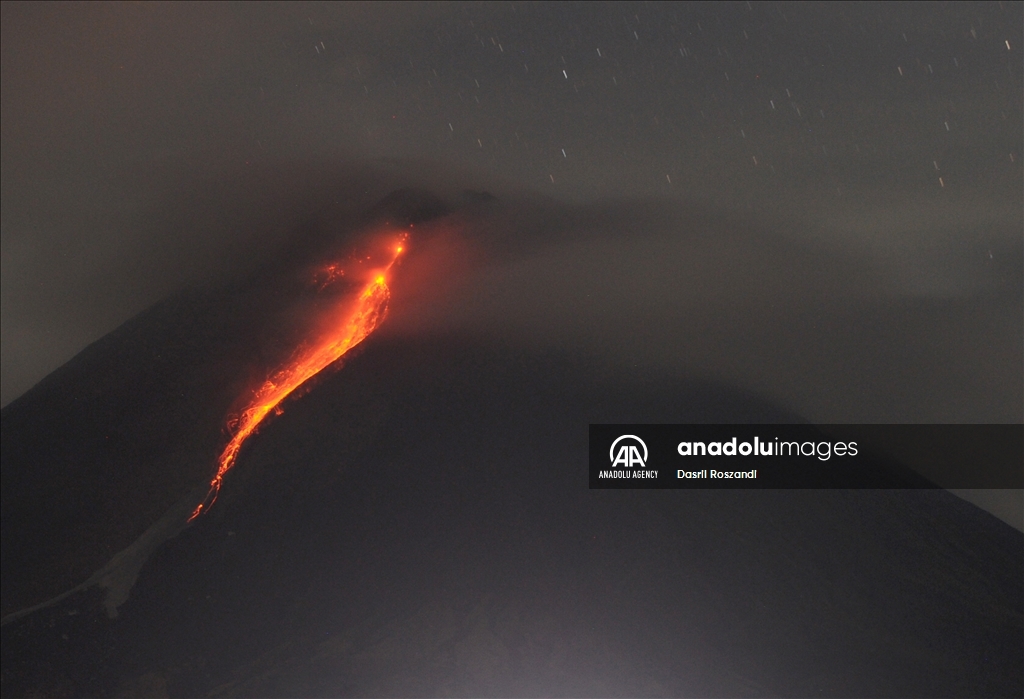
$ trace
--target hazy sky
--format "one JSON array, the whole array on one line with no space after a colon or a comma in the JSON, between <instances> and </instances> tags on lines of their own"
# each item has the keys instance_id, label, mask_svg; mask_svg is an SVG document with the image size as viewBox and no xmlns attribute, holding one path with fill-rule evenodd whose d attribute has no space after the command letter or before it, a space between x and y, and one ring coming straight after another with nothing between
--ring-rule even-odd
<instances>
[{"instance_id":1,"label":"hazy sky","mask_svg":"<svg viewBox=\"0 0 1024 699\"><path fill-rule=\"evenodd\" d=\"M92 341L174 289L216 273L217 261L281 233L319 198L368 196L375 186L359 184L361 167L545 195L574 205L609 199L699 203L876 262L913 297L966 298L1020 284L1022 211L1021 3L909 4L739 4L200 4L2 4L2 403L8 403ZM328 191L321 174L335 167L347 172L349 192ZM652 236L641 255L658 256L658 236ZM611 244L610 256L629 256L628 247Z\"/></svg>"}]
</instances>

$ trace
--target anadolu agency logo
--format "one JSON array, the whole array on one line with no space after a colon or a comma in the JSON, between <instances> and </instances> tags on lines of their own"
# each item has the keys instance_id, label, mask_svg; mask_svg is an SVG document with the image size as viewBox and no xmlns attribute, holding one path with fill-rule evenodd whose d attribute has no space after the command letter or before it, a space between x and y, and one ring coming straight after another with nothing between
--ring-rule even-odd
<instances>
[{"instance_id":1,"label":"anadolu agency logo","mask_svg":"<svg viewBox=\"0 0 1024 699\"><path fill-rule=\"evenodd\" d=\"M646 465L648 458L648 448L644 441L636 435L621 435L613 441L609 450L610 470L599 471L598 478L642 478L657 479L657 470L646 470Z\"/></svg>"},{"instance_id":2,"label":"anadolu agency logo","mask_svg":"<svg viewBox=\"0 0 1024 699\"><path fill-rule=\"evenodd\" d=\"M609 451L609 455L612 468L621 467L631 468L637 466L644 469L648 456L648 451L645 442L635 435L622 435L613 441ZM643 455L641 458L637 443L643 449ZM630 443L628 439L635 443Z\"/></svg>"}]
</instances>

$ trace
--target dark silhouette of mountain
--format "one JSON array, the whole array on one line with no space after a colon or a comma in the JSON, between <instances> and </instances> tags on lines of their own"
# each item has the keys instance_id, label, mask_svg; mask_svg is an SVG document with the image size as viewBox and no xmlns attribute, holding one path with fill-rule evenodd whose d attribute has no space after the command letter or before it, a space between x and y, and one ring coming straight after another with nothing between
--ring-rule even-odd
<instances>
[{"instance_id":1,"label":"dark silhouette of mountain","mask_svg":"<svg viewBox=\"0 0 1024 699\"><path fill-rule=\"evenodd\" d=\"M1024 535L942 490L590 491L587 485L587 424L594 422L790 422L799 419L758 396L707 381L657 381L574 356L519 349L443 332L414 339L388 334L386 325L248 441L214 508L178 534L154 546L114 620L104 607L104 589L90 586L3 626L3 696L329 696L554 695L1021 696L1024 681ZM93 345L2 411L3 612L5 617L81 585L208 480L224 440L223 419L261 364L251 357L251 338L262 332L257 297L273 290L243 285L235 290L185 294L162 303ZM441 216L447 209L410 199L408 210Z\"/></svg>"}]
</instances>

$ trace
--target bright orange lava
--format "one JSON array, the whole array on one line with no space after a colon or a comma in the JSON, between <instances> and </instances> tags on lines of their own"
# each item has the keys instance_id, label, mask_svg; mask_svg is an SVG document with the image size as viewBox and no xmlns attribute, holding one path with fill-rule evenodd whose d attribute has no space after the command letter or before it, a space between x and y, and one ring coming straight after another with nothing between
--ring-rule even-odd
<instances>
[{"instance_id":1,"label":"bright orange lava","mask_svg":"<svg viewBox=\"0 0 1024 699\"><path fill-rule=\"evenodd\" d=\"M218 469L210 484L210 489L205 499L195 509L189 519L191 521L210 508L217 499L225 475L234 465L242 445L256 430L267 415L280 409L278 404L308 380L339 359L373 332L385 318L390 292L386 282L386 275L404 249L401 243L394 248L391 262L376 274L360 291L354 308L342 318L312 346L300 353L289 363L281 368L256 391L252 399L238 418L236 431L218 459ZM333 265L328 268L333 273L337 267Z\"/></svg>"}]
</instances>

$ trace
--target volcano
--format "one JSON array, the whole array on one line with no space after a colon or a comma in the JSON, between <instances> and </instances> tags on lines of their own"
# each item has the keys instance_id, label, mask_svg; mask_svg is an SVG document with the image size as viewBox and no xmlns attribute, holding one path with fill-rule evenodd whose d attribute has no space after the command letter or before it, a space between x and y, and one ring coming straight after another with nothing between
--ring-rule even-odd
<instances>
[{"instance_id":1,"label":"volcano","mask_svg":"<svg viewBox=\"0 0 1024 699\"><path fill-rule=\"evenodd\" d=\"M320 302L281 291L328 248L305 243L281 265L224 288L184 292L149 309L82 352L2 411L3 696L754 696L1021 696L1024 685L1024 535L944 490L592 491L587 488L588 423L783 423L803 420L766 397L716 379L661 379L629 374L590 357L440 329L411 338L382 326L296 392L241 446L214 506L188 520L204 497L228 440L225 419L294 349L294 332L267 318L297 323ZM406 231L412 258L419 236L457 226L491 204L489 195L467 194L457 206L420 192L400 191L369 212L359 229Z\"/></svg>"}]
</instances>

